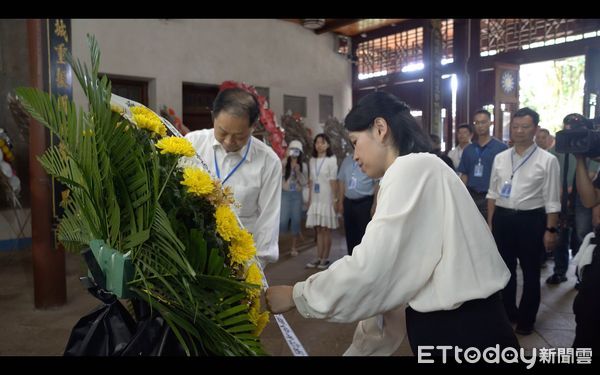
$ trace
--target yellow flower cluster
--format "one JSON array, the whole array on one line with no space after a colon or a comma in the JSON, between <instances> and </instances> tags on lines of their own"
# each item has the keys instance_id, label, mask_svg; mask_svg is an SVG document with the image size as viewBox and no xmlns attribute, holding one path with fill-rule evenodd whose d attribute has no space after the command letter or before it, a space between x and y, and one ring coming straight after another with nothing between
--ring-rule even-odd
<instances>
[{"instance_id":1,"label":"yellow flower cluster","mask_svg":"<svg viewBox=\"0 0 600 375\"><path fill-rule=\"evenodd\" d=\"M268 311L263 311L259 316L258 320L256 324L256 328L252 333L253 335L259 337L262 332L266 326L269 321L269 317L270 315Z\"/></svg>"},{"instance_id":2,"label":"yellow flower cluster","mask_svg":"<svg viewBox=\"0 0 600 375\"><path fill-rule=\"evenodd\" d=\"M217 233L225 240L230 242L229 253L232 264L243 264L252 258L256 254L256 250L252 235L246 230L240 228L233 212L228 205L219 205L215 213Z\"/></svg>"},{"instance_id":3,"label":"yellow flower cluster","mask_svg":"<svg viewBox=\"0 0 600 375\"><path fill-rule=\"evenodd\" d=\"M251 303L250 307L248 311L249 319L252 324L256 325L258 321L260 314L260 298L256 297L258 298L253 299Z\"/></svg>"},{"instance_id":4,"label":"yellow flower cluster","mask_svg":"<svg viewBox=\"0 0 600 375\"><path fill-rule=\"evenodd\" d=\"M237 237L241 231L234 214L230 207L226 205L222 205L217 208L215 213L216 221L216 228L217 232L224 240L228 241L232 241L232 239Z\"/></svg>"},{"instance_id":5,"label":"yellow flower cluster","mask_svg":"<svg viewBox=\"0 0 600 375\"><path fill-rule=\"evenodd\" d=\"M188 192L198 196L203 196L209 194L213 191L214 187L213 181L208 173L201 169L194 167L186 167L184 169L183 176L184 178L181 184L187 187Z\"/></svg>"},{"instance_id":6,"label":"yellow flower cluster","mask_svg":"<svg viewBox=\"0 0 600 375\"><path fill-rule=\"evenodd\" d=\"M161 136L161 137L166 136L167 130L165 126L157 115L152 111L144 107L140 106L136 106L129 108L133 115L133 120L138 127L142 129L146 129L152 132Z\"/></svg>"},{"instance_id":7,"label":"yellow flower cluster","mask_svg":"<svg viewBox=\"0 0 600 375\"><path fill-rule=\"evenodd\" d=\"M170 154L190 157L195 155L195 150L191 143L187 139L179 137L172 136L168 137L165 137L159 140L156 144L157 148L161 149L161 154Z\"/></svg>"},{"instance_id":8,"label":"yellow flower cluster","mask_svg":"<svg viewBox=\"0 0 600 375\"><path fill-rule=\"evenodd\" d=\"M244 229L235 234L238 234L232 238L231 243L229 250L229 254L231 259L231 264L243 264L252 258L256 254L256 250L252 235L246 230Z\"/></svg>"},{"instance_id":9,"label":"yellow flower cluster","mask_svg":"<svg viewBox=\"0 0 600 375\"><path fill-rule=\"evenodd\" d=\"M248 312L250 322L258 327L253 331L253 335L258 336L259 337L269 320L269 311L260 312L260 300L257 296L252 302Z\"/></svg>"},{"instance_id":10,"label":"yellow flower cluster","mask_svg":"<svg viewBox=\"0 0 600 375\"><path fill-rule=\"evenodd\" d=\"M262 286L262 275L256 263L252 263L247 271L247 275L245 281L246 283L255 285ZM247 288L248 295L252 298L256 298L260 295L261 289L259 288Z\"/></svg>"}]
</instances>

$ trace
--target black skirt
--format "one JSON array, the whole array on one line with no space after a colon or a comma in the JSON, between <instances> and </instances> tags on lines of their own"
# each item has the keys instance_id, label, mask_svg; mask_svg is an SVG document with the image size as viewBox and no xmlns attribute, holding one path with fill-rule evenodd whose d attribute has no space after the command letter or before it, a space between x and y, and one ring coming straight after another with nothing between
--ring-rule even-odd
<instances>
[{"instance_id":1,"label":"black skirt","mask_svg":"<svg viewBox=\"0 0 600 375\"><path fill-rule=\"evenodd\" d=\"M416 311L409 306L406 310L406 317L407 333L413 354L417 355L419 346L452 346L464 349L472 347L482 350L499 345L501 349L508 347L521 348L510 324L500 297L500 292L496 292L486 299L478 299L465 302L457 309L436 311L424 313ZM442 351L428 350L433 356L442 355Z\"/></svg>"}]
</instances>

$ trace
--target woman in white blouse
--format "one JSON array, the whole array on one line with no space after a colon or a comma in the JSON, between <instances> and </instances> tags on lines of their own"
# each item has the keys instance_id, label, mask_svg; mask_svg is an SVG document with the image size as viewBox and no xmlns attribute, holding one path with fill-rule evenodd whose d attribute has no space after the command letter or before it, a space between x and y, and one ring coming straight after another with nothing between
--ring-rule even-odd
<instances>
[{"instance_id":1,"label":"woman in white blouse","mask_svg":"<svg viewBox=\"0 0 600 375\"><path fill-rule=\"evenodd\" d=\"M331 265L328 270L315 274L293 286L273 286L266 291L267 306L274 313L283 313L295 307L302 316L337 322L350 322L368 319L359 324L363 337L372 337L358 344L355 336L352 354L393 353L404 338L405 326L385 319L406 306L406 331L414 355L422 345L450 345L462 347L519 347L502 304L500 293L511 276L499 254L489 229L459 177L436 156L426 153L430 148L429 138L410 114L410 108L391 94L376 91L362 99L346 117L345 124L355 149L354 158L370 178L381 178L377 209L359 245L355 247L352 255L345 256Z\"/></svg>"}]
</instances>

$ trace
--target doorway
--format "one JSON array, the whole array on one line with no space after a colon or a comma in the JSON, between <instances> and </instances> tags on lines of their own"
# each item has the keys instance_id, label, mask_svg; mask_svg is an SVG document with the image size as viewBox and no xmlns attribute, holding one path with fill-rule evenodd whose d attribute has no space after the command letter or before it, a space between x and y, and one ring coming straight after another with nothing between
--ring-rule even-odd
<instances>
[{"instance_id":1,"label":"doorway","mask_svg":"<svg viewBox=\"0 0 600 375\"><path fill-rule=\"evenodd\" d=\"M191 131L205 129L209 129L213 127L212 120L212 104L218 93L219 89L219 85L207 85L183 83L183 109L182 114L183 118L183 122Z\"/></svg>"},{"instance_id":2,"label":"doorway","mask_svg":"<svg viewBox=\"0 0 600 375\"><path fill-rule=\"evenodd\" d=\"M562 128L562 120L568 113L582 113L583 107L585 76L585 56L581 55L563 59L546 61L529 64L524 64L519 67L521 72L519 82L520 90L520 107L530 107L540 114L540 127L547 129L553 135Z\"/></svg>"}]
</instances>

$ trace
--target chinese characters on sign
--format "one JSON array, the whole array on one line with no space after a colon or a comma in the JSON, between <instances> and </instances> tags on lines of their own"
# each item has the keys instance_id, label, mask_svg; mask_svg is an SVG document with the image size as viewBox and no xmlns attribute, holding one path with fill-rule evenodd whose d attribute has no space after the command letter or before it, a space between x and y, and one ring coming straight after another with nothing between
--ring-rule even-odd
<instances>
[{"instance_id":1,"label":"chinese characters on sign","mask_svg":"<svg viewBox=\"0 0 600 375\"><path fill-rule=\"evenodd\" d=\"M71 67L67 62L66 55L71 51L71 23L70 19L47 19L46 29L47 33L48 77L48 90L49 94L54 95L58 98L59 105L66 111L68 103L72 98L72 71ZM55 230L63 209L61 205L63 189L62 185L56 180L52 178L53 216L53 227ZM54 136L50 138L50 147L58 144L58 139ZM56 236L54 236L55 247L58 245Z\"/></svg>"}]
</instances>

